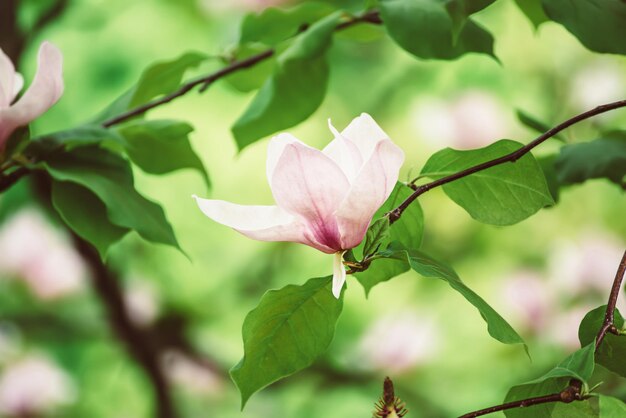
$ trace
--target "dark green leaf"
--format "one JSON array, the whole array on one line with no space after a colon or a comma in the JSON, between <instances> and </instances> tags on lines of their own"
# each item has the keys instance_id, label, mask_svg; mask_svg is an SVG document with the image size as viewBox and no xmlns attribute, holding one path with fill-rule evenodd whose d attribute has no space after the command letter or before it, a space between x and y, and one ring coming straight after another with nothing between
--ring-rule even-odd
<instances>
[{"instance_id":1,"label":"dark green leaf","mask_svg":"<svg viewBox=\"0 0 626 418\"><path fill-rule=\"evenodd\" d=\"M596 355L596 362L611 371L620 375L626 377L626 363L623 358L626 358L626 336L619 336L608 333L604 339ZM606 309L606 305L597 308L589 312L583 319L579 328L579 339L583 345L588 344L595 341L596 336L602 326ZM624 319L616 308L614 322L616 327L620 329L624 327Z\"/></svg>"},{"instance_id":2,"label":"dark green leaf","mask_svg":"<svg viewBox=\"0 0 626 418\"><path fill-rule=\"evenodd\" d=\"M437 0L381 0L380 5L381 16L387 30L396 43L410 53L420 58L455 59L466 53L473 52L483 53L495 57L493 51L493 38L490 33L469 18L459 31L458 38L455 42L453 21L445 6L445 2Z\"/></svg>"},{"instance_id":3,"label":"dark green leaf","mask_svg":"<svg viewBox=\"0 0 626 418\"><path fill-rule=\"evenodd\" d=\"M597 52L621 54L626 54L626 43L622 41L626 38L626 3L622 0L543 0L544 10L551 19L561 24L576 37L589 49Z\"/></svg>"},{"instance_id":4,"label":"dark green leaf","mask_svg":"<svg viewBox=\"0 0 626 418\"><path fill-rule=\"evenodd\" d=\"M185 168L191 168L197 170L210 188L210 181L201 161L191 146L188 136L193 130L192 126L182 122L170 120L136 120L119 129L120 134L126 139L128 157L143 170L152 174L162 174Z\"/></svg>"},{"instance_id":5,"label":"dark green leaf","mask_svg":"<svg viewBox=\"0 0 626 418\"><path fill-rule=\"evenodd\" d=\"M27 145L30 138L30 130L28 126L17 128L8 138L3 152L0 152L0 160L5 161L11 158L15 154L20 153L25 147Z\"/></svg>"},{"instance_id":6,"label":"dark green leaf","mask_svg":"<svg viewBox=\"0 0 626 418\"><path fill-rule=\"evenodd\" d=\"M626 173L626 132L615 132L605 137L588 142L573 144L562 147L560 153L555 162L559 182L566 185L570 184L581 183L587 180L597 178L606 178L619 185L626 184L624 180Z\"/></svg>"},{"instance_id":7,"label":"dark green leaf","mask_svg":"<svg viewBox=\"0 0 626 418\"><path fill-rule=\"evenodd\" d=\"M304 120L314 112L323 101L326 91L329 70L326 58L326 52L331 43L332 35L339 18L339 14L333 14L316 23L308 30L296 38L293 43L278 57L273 74L263 85L245 112L233 125L232 130L240 150L263 137L295 125Z\"/></svg>"},{"instance_id":8,"label":"dark green leaf","mask_svg":"<svg viewBox=\"0 0 626 418\"><path fill-rule=\"evenodd\" d=\"M550 19L546 15L542 5L542 0L514 0L519 8L526 16L537 29L541 23L542 24Z\"/></svg>"},{"instance_id":9,"label":"dark green leaf","mask_svg":"<svg viewBox=\"0 0 626 418\"><path fill-rule=\"evenodd\" d=\"M555 163L558 154L552 154L550 155L544 156L537 158L537 162L538 162L543 172L551 195L554 202L558 202L559 198L560 188L560 182L558 181Z\"/></svg>"},{"instance_id":10,"label":"dark green leaf","mask_svg":"<svg viewBox=\"0 0 626 418\"><path fill-rule=\"evenodd\" d=\"M275 55L248 68L245 68L234 72L224 78L226 82L236 89L242 92L249 92L259 89L263 84L271 75L276 63ZM267 50L267 46L259 44L247 44L239 47L236 54L237 60L242 60L263 52Z\"/></svg>"},{"instance_id":11,"label":"dark green leaf","mask_svg":"<svg viewBox=\"0 0 626 418\"><path fill-rule=\"evenodd\" d=\"M52 202L56 210L67 225L80 236L95 246L104 260L108 248L123 237L130 229L115 225L110 222L105 204L93 193L88 189L75 183L52 181Z\"/></svg>"},{"instance_id":12,"label":"dark green leaf","mask_svg":"<svg viewBox=\"0 0 626 418\"><path fill-rule=\"evenodd\" d=\"M336 9L329 4L312 1L307 1L288 9L281 9L272 7L265 9L260 13L252 13L245 16L241 27L240 44L252 42L260 42L270 45L274 45L297 34L300 31L333 12Z\"/></svg>"},{"instance_id":13,"label":"dark green leaf","mask_svg":"<svg viewBox=\"0 0 626 418\"><path fill-rule=\"evenodd\" d=\"M279 290L273 290L266 293L257 307L248 314L243 325L244 357L231 371L231 376L239 388L242 398L242 408L253 393L278 380L309 366L326 350L334 335L335 326L342 309L342 298L336 299L331 292L331 277L311 279L302 286L289 285Z\"/></svg>"},{"instance_id":14,"label":"dark green leaf","mask_svg":"<svg viewBox=\"0 0 626 418\"><path fill-rule=\"evenodd\" d=\"M547 124L539 120L535 117L523 111L518 109L516 112L517 117L520 122L529 128L538 132L539 133L543 133L548 131L551 127ZM559 140L562 142L566 142L565 140L561 135L557 134L552 137Z\"/></svg>"},{"instance_id":15,"label":"dark green leaf","mask_svg":"<svg viewBox=\"0 0 626 418\"><path fill-rule=\"evenodd\" d=\"M377 250L382 243L387 240L390 235L389 232L389 217L383 217L374 221L367 230L363 252L365 256L372 254L377 251Z\"/></svg>"},{"instance_id":16,"label":"dark green leaf","mask_svg":"<svg viewBox=\"0 0 626 418\"><path fill-rule=\"evenodd\" d=\"M110 130L97 125L88 125L64 131L57 132L34 138L30 141L24 150L25 155L33 156L45 159L46 155L61 149L70 149L74 147L104 144L117 144L121 146L126 144L124 138L117 134L114 130Z\"/></svg>"},{"instance_id":17,"label":"dark green leaf","mask_svg":"<svg viewBox=\"0 0 626 418\"><path fill-rule=\"evenodd\" d=\"M600 395L599 398L600 418L621 418L626 417L626 404L620 400L609 396Z\"/></svg>"},{"instance_id":18,"label":"dark green leaf","mask_svg":"<svg viewBox=\"0 0 626 418\"><path fill-rule=\"evenodd\" d=\"M109 220L114 224L121 227L135 230L144 238L150 241L167 244L179 248L173 230L168 222L162 209L159 205L145 198L136 191L133 184L133 178L130 164L117 154L94 146L87 146L74 149L70 152L57 153L50 156L45 163L45 167L55 181L70 182L83 186L95 194L106 206Z\"/></svg>"},{"instance_id":19,"label":"dark green leaf","mask_svg":"<svg viewBox=\"0 0 626 418\"><path fill-rule=\"evenodd\" d=\"M504 402L508 402L540 396L549 395L560 392L568 386L571 379L577 379L585 383L591 378L595 367L594 358L594 343L592 342L572 354L543 376L530 382L510 388ZM530 416L534 418L571 417L593 417L589 413L593 414L595 409L592 403L588 401L566 404L548 403L522 408L512 409L505 411L506 418L525 418Z\"/></svg>"},{"instance_id":20,"label":"dark green leaf","mask_svg":"<svg viewBox=\"0 0 626 418\"><path fill-rule=\"evenodd\" d=\"M375 285L407 270L409 267L424 277L440 279L447 282L451 287L459 293L478 310L487 324L489 334L495 339L506 344L524 344L523 340L517 333L489 304L463 283L454 270L450 267L417 250L391 249L378 254L381 258L373 261L369 269L362 273L357 273L357 278L368 292Z\"/></svg>"},{"instance_id":21,"label":"dark green leaf","mask_svg":"<svg viewBox=\"0 0 626 418\"><path fill-rule=\"evenodd\" d=\"M484 223L496 225L510 225L521 221L532 215L545 206L554 204L541 167L529 152L514 163L504 163L476 173L444 185L443 189L450 198L462 207L475 219ZM422 175L437 179L505 155L522 147L522 144L508 140L500 140L484 148L466 151L455 150L447 148L432 155L422 170Z\"/></svg>"},{"instance_id":22,"label":"dark green leaf","mask_svg":"<svg viewBox=\"0 0 626 418\"><path fill-rule=\"evenodd\" d=\"M188 52L178 58L168 61L159 62L152 65L143 72L137 84L113 102L107 109L97 116L94 122L101 122L118 115L130 109L146 103L156 97L170 93L180 87L184 75L186 71L197 66L207 59L206 55L195 52Z\"/></svg>"},{"instance_id":23,"label":"dark green leaf","mask_svg":"<svg viewBox=\"0 0 626 418\"><path fill-rule=\"evenodd\" d=\"M467 21L467 18L471 15L485 8L495 2L497 0L448 0L445 5L448 12L449 13L453 23L453 29L455 38L459 34Z\"/></svg>"}]
</instances>

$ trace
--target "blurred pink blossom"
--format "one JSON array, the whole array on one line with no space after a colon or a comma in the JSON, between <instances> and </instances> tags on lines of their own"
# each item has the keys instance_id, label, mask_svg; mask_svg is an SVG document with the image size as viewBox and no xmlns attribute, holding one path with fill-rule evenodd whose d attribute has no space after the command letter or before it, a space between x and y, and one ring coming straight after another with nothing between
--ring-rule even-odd
<instances>
[{"instance_id":1,"label":"blurred pink blossom","mask_svg":"<svg viewBox=\"0 0 626 418\"><path fill-rule=\"evenodd\" d=\"M547 325L550 319L552 313L552 308L556 301L551 288L547 282L538 273L531 271L521 271L507 276L502 289L502 298L508 310L516 321L526 330L537 333L543 330Z\"/></svg>"},{"instance_id":2,"label":"blurred pink blossom","mask_svg":"<svg viewBox=\"0 0 626 418\"><path fill-rule=\"evenodd\" d=\"M428 362L436 355L440 342L440 338L435 320L425 314L421 314L411 311L405 311L384 316L376 320L364 334L358 344L355 357L360 364L364 364L375 369L389 373L401 373Z\"/></svg>"},{"instance_id":3,"label":"blurred pink blossom","mask_svg":"<svg viewBox=\"0 0 626 418\"><path fill-rule=\"evenodd\" d=\"M38 415L55 409L60 406L72 403L76 397L76 390L69 376L52 361L39 355L32 355L16 362L7 367L0 376L0 414L17 417Z\"/></svg>"},{"instance_id":4,"label":"blurred pink blossom","mask_svg":"<svg viewBox=\"0 0 626 418\"><path fill-rule=\"evenodd\" d=\"M142 326L150 325L158 316L160 309L159 295L154 285L146 280L133 279L126 288L124 296L129 315L132 321L136 324Z\"/></svg>"},{"instance_id":5,"label":"blurred pink blossom","mask_svg":"<svg viewBox=\"0 0 626 418\"><path fill-rule=\"evenodd\" d=\"M438 99L423 100L417 103L413 111L413 125L419 136L437 148L450 147L457 149L473 149L486 146L507 136L508 128L507 117L496 97L486 92L475 90L465 92L455 99L445 101Z\"/></svg>"},{"instance_id":6,"label":"blurred pink blossom","mask_svg":"<svg viewBox=\"0 0 626 418\"><path fill-rule=\"evenodd\" d=\"M572 88L573 99L576 105L582 110L586 110L602 104L623 99L626 94L626 77L624 74L624 69L611 60L605 59L597 59L584 67L575 75Z\"/></svg>"},{"instance_id":7,"label":"blurred pink blossom","mask_svg":"<svg viewBox=\"0 0 626 418\"><path fill-rule=\"evenodd\" d=\"M51 226L40 213L33 209L25 209L14 215L0 229L0 275L11 276L24 280L35 295L44 300L54 299L78 292L82 289L86 275L86 268L82 260L60 232Z\"/></svg>"},{"instance_id":8,"label":"blurred pink blossom","mask_svg":"<svg viewBox=\"0 0 626 418\"><path fill-rule=\"evenodd\" d=\"M553 343L562 347L568 351L573 351L581 347L578 337L578 330L582 320L588 312L597 307L598 305L586 304L584 305L579 305L569 310L565 310L561 307L557 315L553 316L545 331L545 338Z\"/></svg>"},{"instance_id":9,"label":"blurred pink blossom","mask_svg":"<svg viewBox=\"0 0 626 418\"><path fill-rule=\"evenodd\" d=\"M191 392L200 395L209 395L221 392L223 388L223 383L222 378L209 368L195 361L186 355L174 350L170 350L163 356L163 362L167 375L171 381L184 387Z\"/></svg>"}]
</instances>

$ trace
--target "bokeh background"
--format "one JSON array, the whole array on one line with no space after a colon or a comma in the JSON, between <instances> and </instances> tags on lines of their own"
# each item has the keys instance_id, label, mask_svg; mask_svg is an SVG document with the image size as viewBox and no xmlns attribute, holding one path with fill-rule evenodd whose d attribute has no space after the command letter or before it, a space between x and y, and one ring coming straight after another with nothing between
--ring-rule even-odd
<instances>
[{"instance_id":1,"label":"bokeh background","mask_svg":"<svg viewBox=\"0 0 626 418\"><path fill-rule=\"evenodd\" d=\"M505 346L490 338L478 312L442 282L408 273L375 287L367 299L357 281L349 278L343 313L329 351L310 368L256 394L241 413L239 395L227 372L242 357L241 324L265 291L330 273L330 258L310 248L288 243L263 243L250 240L203 217L190 196L194 194L249 204L271 204L272 198L264 176L267 139L238 152L229 129L252 97L221 81L202 94L192 93L148 115L182 119L195 125L192 141L210 174L214 186L208 191L200 176L192 170L154 177L135 170L136 183L143 194L162 203L189 259L174 250L144 242L134 233L112 248L106 263L117 272L133 321L153 334L181 417L370 417L385 375L393 377L397 391L410 410L408 417L449 417L500 402L510 386L537 377L577 347L577 325L587 311L604 303L626 241L626 202L620 188L601 179L561 190L559 203L514 226L503 228L478 224L437 189L420 198L427 219L423 250L453 265L462 278L507 318L529 343L531 362L520 346ZM483 55L469 54L454 62L417 60L394 45L379 28L336 37L330 54L331 76L327 98L314 115L290 131L309 145L323 147L330 139L327 117L340 129L361 112L369 112L407 153L401 179L410 180L432 153L444 147L477 148L506 137L526 143L536 135L518 122L514 112L519 108L551 124L602 103L626 97L626 60L622 57L591 53L559 25L547 23L535 30L511 0L501 0L475 17L495 35L498 61ZM148 380L112 331L100 300L92 288L88 269L60 228L37 205L26 180L0 198L0 417L137 418L153 416L153 394ZM20 0L17 25L27 35L19 69L30 81L35 69L37 48L42 39L55 43L64 53L66 91L60 103L33 124L35 134L70 128L86 121L131 86L148 64L195 50L216 56L197 72L206 73L223 65L220 58L237 43L239 22L244 14L281 2L245 0L73 0L44 28L33 31L33 23L55 2L44 0ZM616 111L577 125L564 134L569 142L595 139L599 129L626 128L626 111ZM626 382L606 373L604 388L625 400ZM561 144L548 142L536 151L537 156L554 152ZM347 7L360 11L361 1L342 1Z\"/></svg>"}]
</instances>

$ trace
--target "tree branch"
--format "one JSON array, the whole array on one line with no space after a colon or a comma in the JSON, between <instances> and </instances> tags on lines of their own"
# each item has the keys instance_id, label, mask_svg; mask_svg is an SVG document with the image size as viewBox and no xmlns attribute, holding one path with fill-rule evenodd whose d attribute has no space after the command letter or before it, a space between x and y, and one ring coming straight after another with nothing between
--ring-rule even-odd
<instances>
[{"instance_id":1,"label":"tree branch","mask_svg":"<svg viewBox=\"0 0 626 418\"><path fill-rule=\"evenodd\" d=\"M614 324L614 315L623 279L626 272L626 250L623 255L614 279L606 309L605 317L601 328L596 338L596 343L595 350L597 351L600 345L608 332L618 335L619 331Z\"/></svg>"},{"instance_id":2,"label":"tree branch","mask_svg":"<svg viewBox=\"0 0 626 418\"><path fill-rule=\"evenodd\" d=\"M560 392L552 394L515 401L483 409L465 414L458 418L473 418L505 410L511 409L528 407L541 404L558 402L563 403L570 403L574 401L578 401L586 399L581 394L582 383L577 380L572 380L568 386Z\"/></svg>"},{"instance_id":3,"label":"tree branch","mask_svg":"<svg viewBox=\"0 0 626 418\"><path fill-rule=\"evenodd\" d=\"M626 100L622 100L602 105L573 117L552 128L529 143L517 150L498 158L485 162L431 182L414 188L414 192L396 208L388 213L390 224L398 220L406 208L421 195L432 189L470 175L507 162L513 163L529 152L534 148L569 127L579 122L603 113L626 106Z\"/></svg>"}]
</instances>

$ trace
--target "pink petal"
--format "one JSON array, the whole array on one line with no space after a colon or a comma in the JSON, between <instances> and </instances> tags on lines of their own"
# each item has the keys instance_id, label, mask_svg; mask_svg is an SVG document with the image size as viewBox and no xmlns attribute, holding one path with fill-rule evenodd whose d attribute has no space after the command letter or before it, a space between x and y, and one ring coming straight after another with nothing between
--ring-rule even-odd
<instances>
[{"instance_id":1,"label":"pink petal","mask_svg":"<svg viewBox=\"0 0 626 418\"><path fill-rule=\"evenodd\" d=\"M348 180L336 163L320 151L296 142L285 144L281 156L276 164L270 180L270 186L278 206L290 213L302 219L306 222L314 240L336 251L341 250L340 238L334 214L345 197L350 187Z\"/></svg>"},{"instance_id":2,"label":"pink petal","mask_svg":"<svg viewBox=\"0 0 626 418\"><path fill-rule=\"evenodd\" d=\"M359 150L361 154L363 161L367 161L370 157L375 147L378 142L389 138L389 137L372 118L369 114L363 113L358 117L356 118L342 131L342 135L354 143Z\"/></svg>"},{"instance_id":3,"label":"pink petal","mask_svg":"<svg viewBox=\"0 0 626 418\"><path fill-rule=\"evenodd\" d=\"M58 101L62 94L64 88L62 76L62 56L60 51L54 46L47 42L43 42L39 50L38 59L38 68L33 82L23 96L12 106L8 110L8 115L15 126L22 126L27 124L42 114Z\"/></svg>"},{"instance_id":4,"label":"pink petal","mask_svg":"<svg viewBox=\"0 0 626 418\"><path fill-rule=\"evenodd\" d=\"M0 49L0 109L8 107L14 97L14 93L15 69L13 64L9 57Z\"/></svg>"},{"instance_id":5,"label":"pink petal","mask_svg":"<svg viewBox=\"0 0 626 418\"><path fill-rule=\"evenodd\" d=\"M363 163L363 160L359 150L354 143L338 132L332 124L330 118L328 121L329 128L334 135L334 139L321 151L334 161L342 170L350 182L357 176L357 175Z\"/></svg>"},{"instance_id":6,"label":"pink petal","mask_svg":"<svg viewBox=\"0 0 626 418\"><path fill-rule=\"evenodd\" d=\"M270 139L267 152L266 173L269 185L271 185L273 174L277 164L286 146L290 144L297 143L305 147L309 147L292 135L287 133L282 133Z\"/></svg>"},{"instance_id":7,"label":"pink petal","mask_svg":"<svg viewBox=\"0 0 626 418\"><path fill-rule=\"evenodd\" d=\"M333 273L332 292L334 296L338 299L340 298L342 288L346 280L346 271L343 264L343 255L346 251L341 251L334 254L333 263Z\"/></svg>"},{"instance_id":8,"label":"pink petal","mask_svg":"<svg viewBox=\"0 0 626 418\"><path fill-rule=\"evenodd\" d=\"M349 192L336 214L339 229L341 234L342 248L347 249L355 247L362 241L373 215L385 201L391 193L397 181L400 168L404 160L404 154L402 150L389 140L381 140L375 147L369 159L364 165L353 183Z\"/></svg>"}]
</instances>

